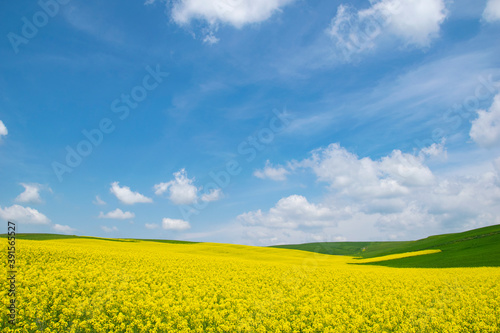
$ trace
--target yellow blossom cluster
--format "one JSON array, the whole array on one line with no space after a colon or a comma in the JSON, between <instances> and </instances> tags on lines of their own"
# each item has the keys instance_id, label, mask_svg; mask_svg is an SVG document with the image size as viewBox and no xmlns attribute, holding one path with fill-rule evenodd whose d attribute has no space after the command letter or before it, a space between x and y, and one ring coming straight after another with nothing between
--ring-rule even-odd
<instances>
[{"instance_id":1,"label":"yellow blossom cluster","mask_svg":"<svg viewBox=\"0 0 500 333\"><path fill-rule=\"evenodd\" d=\"M322 332L500 332L500 268L411 269L358 265L351 265L356 259L343 256L332 256L293 250L210 243L174 244L145 241L118 241L79 238L44 241L17 240L17 317L15 326L7 322L8 284L4 281L0 293L3 314L0 323L0 331L5 332L257 332L305 333ZM2 245L1 262L6 263L6 249Z\"/></svg>"}]
</instances>

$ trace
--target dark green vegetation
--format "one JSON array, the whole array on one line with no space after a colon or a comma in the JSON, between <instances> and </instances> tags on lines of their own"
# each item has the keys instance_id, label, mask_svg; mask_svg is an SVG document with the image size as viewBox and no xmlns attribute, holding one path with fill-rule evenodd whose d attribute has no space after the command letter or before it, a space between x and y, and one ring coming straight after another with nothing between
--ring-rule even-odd
<instances>
[{"instance_id":1,"label":"dark green vegetation","mask_svg":"<svg viewBox=\"0 0 500 333\"><path fill-rule=\"evenodd\" d=\"M358 256L364 258L370 258L393 254L432 249L439 249L443 252L433 254L369 263L373 265L380 265L394 267L436 268L455 267L463 267L500 266L500 224L459 233L438 235L415 241L393 242L330 242L272 246L278 248L294 249L328 254Z\"/></svg>"},{"instance_id":2,"label":"dark green vegetation","mask_svg":"<svg viewBox=\"0 0 500 333\"><path fill-rule=\"evenodd\" d=\"M108 241L127 242L147 241L156 242L175 244L194 244L198 242L183 241L173 240L149 239L117 239L109 238L89 237L85 236L65 235L45 233L16 233L16 239L35 240L41 240L39 241L47 240L70 239L95 239ZM0 238L4 238L8 236L5 234L0 234Z\"/></svg>"}]
</instances>

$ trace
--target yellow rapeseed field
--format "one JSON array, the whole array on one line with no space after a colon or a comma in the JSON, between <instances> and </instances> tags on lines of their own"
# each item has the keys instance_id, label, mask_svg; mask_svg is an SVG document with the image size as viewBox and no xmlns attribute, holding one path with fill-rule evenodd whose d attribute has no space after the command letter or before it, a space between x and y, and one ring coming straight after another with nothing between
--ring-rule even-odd
<instances>
[{"instance_id":1,"label":"yellow rapeseed field","mask_svg":"<svg viewBox=\"0 0 500 333\"><path fill-rule=\"evenodd\" d=\"M4 311L0 324L3 332L305 332L500 332L500 268L418 269L408 269L348 264L357 260L351 257L331 256L292 250L206 243L194 244L171 244L141 241L112 241L92 239L62 239L46 241L17 240L17 325L11 327L7 322L7 281L0 291ZM6 247L2 246L2 261L6 276Z\"/></svg>"}]
</instances>

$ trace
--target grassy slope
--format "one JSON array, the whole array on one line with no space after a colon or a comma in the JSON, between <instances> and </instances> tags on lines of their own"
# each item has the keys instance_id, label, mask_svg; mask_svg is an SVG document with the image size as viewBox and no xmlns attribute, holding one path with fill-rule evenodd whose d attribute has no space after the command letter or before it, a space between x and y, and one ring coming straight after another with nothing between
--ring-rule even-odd
<instances>
[{"instance_id":1,"label":"grassy slope","mask_svg":"<svg viewBox=\"0 0 500 333\"><path fill-rule=\"evenodd\" d=\"M271 246L278 248L294 249L313 252L335 255L361 256L365 258L377 257L377 256L396 253L400 253L398 250L402 247L408 245L413 242L407 241L409 242L325 242L315 243L295 244Z\"/></svg>"},{"instance_id":2,"label":"grassy slope","mask_svg":"<svg viewBox=\"0 0 500 333\"><path fill-rule=\"evenodd\" d=\"M459 233L438 235L415 241L403 242L349 242L327 243L313 243L294 245L274 246L276 247L309 251L330 254L359 256L365 258L371 258L385 255L431 249L441 249L442 253L430 254L421 256L383 261L372 264L394 267L420 267L431 268L456 267L500 266L500 224Z\"/></svg>"}]
</instances>

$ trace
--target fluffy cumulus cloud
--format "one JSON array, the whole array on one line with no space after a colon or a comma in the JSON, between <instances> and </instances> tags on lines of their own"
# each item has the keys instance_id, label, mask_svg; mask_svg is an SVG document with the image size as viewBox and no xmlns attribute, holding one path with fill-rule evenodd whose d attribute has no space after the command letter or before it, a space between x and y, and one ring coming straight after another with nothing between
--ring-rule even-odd
<instances>
[{"instance_id":1,"label":"fluffy cumulus cloud","mask_svg":"<svg viewBox=\"0 0 500 333\"><path fill-rule=\"evenodd\" d=\"M137 203L149 203L153 202L153 200L137 192L133 192L130 188L126 186L120 187L118 182L113 182L111 185L110 192L116 196L122 203L130 205Z\"/></svg>"},{"instance_id":2,"label":"fluffy cumulus cloud","mask_svg":"<svg viewBox=\"0 0 500 333\"><path fill-rule=\"evenodd\" d=\"M483 19L488 22L491 22L500 20L500 0L488 0L486 7L483 13Z\"/></svg>"},{"instance_id":3,"label":"fluffy cumulus cloud","mask_svg":"<svg viewBox=\"0 0 500 333\"><path fill-rule=\"evenodd\" d=\"M349 6L341 5L337 8L337 13L327 31L343 54L349 58L351 55L363 52L374 47L377 39L390 35L395 36L401 40L404 44L419 47L428 47L433 39L439 35L440 27L447 15L447 11L444 0L374 0L369 8L357 11Z\"/></svg>"},{"instance_id":4,"label":"fluffy cumulus cloud","mask_svg":"<svg viewBox=\"0 0 500 333\"><path fill-rule=\"evenodd\" d=\"M300 161L291 161L289 165L290 177L304 170L312 172L328 191L318 204L300 195L294 195L283 198L267 211L257 210L244 213L237 217L248 243L260 245L322 241L332 241L346 237L350 240L391 239L413 239L452 230L456 231L500 223L500 158L494 160L490 170L474 176L467 174L448 176L444 174L435 175L427 165L429 159L439 158L444 161L447 153L443 141L411 154L396 150L376 160L366 157L359 157L338 144L334 144L312 151L310 157Z\"/></svg>"},{"instance_id":5,"label":"fluffy cumulus cloud","mask_svg":"<svg viewBox=\"0 0 500 333\"><path fill-rule=\"evenodd\" d=\"M174 2L172 10L172 17L175 22L181 25L188 24L193 20L198 19L206 21L209 25L214 25L219 23L231 25L238 28L248 24L261 22L267 20L272 15L286 5L295 0L214 0L210 1L202 0L178 0Z\"/></svg>"},{"instance_id":6,"label":"fluffy cumulus cloud","mask_svg":"<svg viewBox=\"0 0 500 333\"><path fill-rule=\"evenodd\" d=\"M44 187L43 185L34 183L26 184L28 183L20 183L20 185L24 187L24 191L16 197L15 201L25 203L42 203L42 200L39 193Z\"/></svg>"},{"instance_id":7,"label":"fluffy cumulus cloud","mask_svg":"<svg viewBox=\"0 0 500 333\"><path fill-rule=\"evenodd\" d=\"M2 120L0 120L0 140L1 142L2 136L6 136L8 133L8 131Z\"/></svg>"},{"instance_id":8,"label":"fluffy cumulus cloud","mask_svg":"<svg viewBox=\"0 0 500 333\"><path fill-rule=\"evenodd\" d=\"M296 0L213 0L209 1L203 0L175 0L173 1L165 1L171 12L172 20L180 26L185 26L196 20L204 22L205 26L201 32L203 42L212 45L218 43L219 39L215 35L218 29L219 25L229 25L237 28L241 28L246 25L262 22L270 18L274 13L278 12L285 6ZM156 2L156 0L146 0L145 4L150 5Z\"/></svg>"},{"instance_id":9,"label":"fluffy cumulus cloud","mask_svg":"<svg viewBox=\"0 0 500 333\"><path fill-rule=\"evenodd\" d=\"M404 153L395 149L390 155L383 157L379 160L373 160L367 157L360 158L336 143L325 148L314 150L309 158L299 162L291 163L296 168L311 168L320 181L325 182L333 189L345 196L358 197L383 198L398 197L410 193L410 188L434 183L434 177L431 171L424 163L423 154L415 155ZM438 151L443 148L434 148Z\"/></svg>"},{"instance_id":10,"label":"fluffy cumulus cloud","mask_svg":"<svg viewBox=\"0 0 500 333\"><path fill-rule=\"evenodd\" d=\"M115 219L123 219L121 220L128 219L133 219L135 216L135 214L131 212L125 211L127 212L124 212L120 209L116 208L118 209L116 209L105 214L102 212L101 211L98 217L100 218Z\"/></svg>"},{"instance_id":11,"label":"fluffy cumulus cloud","mask_svg":"<svg viewBox=\"0 0 500 333\"><path fill-rule=\"evenodd\" d=\"M187 173L185 169L181 169L180 171L174 173L174 179L170 181L165 183L161 183L154 185L155 193L157 195L161 195L166 192L169 193L168 197L175 205L190 204L197 202L197 197L198 189L193 185L194 179L188 178Z\"/></svg>"},{"instance_id":12,"label":"fluffy cumulus cloud","mask_svg":"<svg viewBox=\"0 0 500 333\"><path fill-rule=\"evenodd\" d=\"M246 225L261 225L269 227L296 229L300 227L319 227L331 225L335 225L335 220L338 216L337 212L324 205L310 203L304 196L298 195L292 195L278 201L276 205L269 210L268 212L264 213L260 210L239 215L238 219Z\"/></svg>"},{"instance_id":13,"label":"fluffy cumulus cloud","mask_svg":"<svg viewBox=\"0 0 500 333\"><path fill-rule=\"evenodd\" d=\"M75 232L77 230L67 225L64 225L56 224L52 226L52 229L56 231L57 232L67 234L71 234Z\"/></svg>"},{"instance_id":14,"label":"fluffy cumulus cloud","mask_svg":"<svg viewBox=\"0 0 500 333\"><path fill-rule=\"evenodd\" d=\"M41 225L50 223L50 219L48 218L37 210L29 207L25 207L18 205L14 205L4 208L0 207L0 219L16 222L30 224L36 224Z\"/></svg>"},{"instance_id":15,"label":"fluffy cumulus cloud","mask_svg":"<svg viewBox=\"0 0 500 333\"><path fill-rule=\"evenodd\" d=\"M263 179L269 179L277 181L282 181L286 180L286 177L289 173L290 172L283 167L282 166L274 167L272 165L268 160L263 170L256 170L253 174L255 177Z\"/></svg>"},{"instance_id":16,"label":"fluffy cumulus cloud","mask_svg":"<svg viewBox=\"0 0 500 333\"><path fill-rule=\"evenodd\" d=\"M473 120L470 132L470 137L479 145L487 148L496 146L500 145L500 94L495 96L493 103L488 111L484 110L479 110L477 119Z\"/></svg>"},{"instance_id":17,"label":"fluffy cumulus cloud","mask_svg":"<svg viewBox=\"0 0 500 333\"><path fill-rule=\"evenodd\" d=\"M189 222L179 219L177 219L163 218L162 223L162 228L166 230L181 231L187 230L191 228Z\"/></svg>"}]
</instances>

